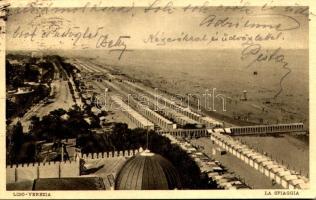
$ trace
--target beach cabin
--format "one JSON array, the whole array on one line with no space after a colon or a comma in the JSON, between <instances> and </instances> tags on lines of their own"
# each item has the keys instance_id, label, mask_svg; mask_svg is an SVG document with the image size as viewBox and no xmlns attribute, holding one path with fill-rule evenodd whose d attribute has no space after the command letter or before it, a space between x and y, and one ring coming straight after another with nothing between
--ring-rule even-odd
<instances>
[{"instance_id":1,"label":"beach cabin","mask_svg":"<svg viewBox=\"0 0 316 200\"><path fill-rule=\"evenodd\" d=\"M232 151L231 147L232 147L230 143L228 142L230 141L226 141L222 139L221 140L223 145L221 146L226 149L231 153L232 153Z\"/></svg>"},{"instance_id":2,"label":"beach cabin","mask_svg":"<svg viewBox=\"0 0 316 200\"><path fill-rule=\"evenodd\" d=\"M271 161L273 160L270 160L266 161L260 164L264 167L264 173L263 171L264 175L265 175L270 178L270 171L272 168L276 166L275 162Z\"/></svg>"},{"instance_id":3,"label":"beach cabin","mask_svg":"<svg viewBox=\"0 0 316 200\"><path fill-rule=\"evenodd\" d=\"M253 161L252 157L257 155L258 154L252 151L250 151L250 152L245 154L245 158L246 156L245 160L247 161L248 159L248 162L246 162L248 165L253 166Z\"/></svg>"},{"instance_id":4,"label":"beach cabin","mask_svg":"<svg viewBox=\"0 0 316 200\"><path fill-rule=\"evenodd\" d=\"M288 188L289 190L290 185L293 180L298 180L298 179L297 175L293 175L292 174L284 176L284 178L282 180L282 185L284 188Z\"/></svg>"},{"instance_id":5,"label":"beach cabin","mask_svg":"<svg viewBox=\"0 0 316 200\"><path fill-rule=\"evenodd\" d=\"M281 171L284 171L284 167L283 169L280 165L276 165L275 167L271 168L270 173L270 178L276 180L276 174Z\"/></svg>"},{"instance_id":6,"label":"beach cabin","mask_svg":"<svg viewBox=\"0 0 316 200\"><path fill-rule=\"evenodd\" d=\"M210 172L206 175L208 175L208 178L214 180L215 175L216 176L219 176L219 173L217 172Z\"/></svg>"},{"instance_id":7,"label":"beach cabin","mask_svg":"<svg viewBox=\"0 0 316 200\"><path fill-rule=\"evenodd\" d=\"M292 179L294 180L290 180L289 183L288 189L299 189L298 186L300 184L305 184L305 182L301 179Z\"/></svg>"},{"instance_id":8,"label":"beach cabin","mask_svg":"<svg viewBox=\"0 0 316 200\"><path fill-rule=\"evenodd\" d=\"M224 189L228 189L232 187L233 187L231 183L229 182L225 182L227 183L222 183L221 185Z\"/></svg>"},{"instance_id":9,"label":"beach cabin","mask_svg":"<svg viewBox=\"0 0 316 200\"><path fill-rule=\"evenodd\" d=\"M198 150L197 149L192 147L187 149L187 153L194 153Z\"/></svg>"},{"instance_id":10,"label":"beach cabin","mask_svg":"<svg viewBox=\"0 0 316 200\"><path fill-rule=\"evenodd\" d=\"M222 149L224 148L218 147L217 148L213 148L212 151L213 155L219 154L217 155L222 155L226 154L226 150Z\"/></svg>"},{"instance_id":11,"label":"beach cabin","mask_svg":"<svg viewBox=\"0 0 316 200\"><path fill-rule=\"evenodd\" d=\"M237 187L243 185L242 182L238 181L230 181L226 183L223 183L222 186L224 186L225 189L229 189L229 190L233 189L237 189Z\"/></svg>"},{"instance_id":12,"label":"beach cabin","mask_svg":"<svg viewBox=\"0 0 316 200\"><path fill-rule=\"evenodd\" d=\"M249 158L251 157L247 156L253 153L253 151L247 148L244 149L242 149L241 159L247 164L249 164L250 160Z\"/></svg>"},{"instance_id":13,"label":"beach cabin","mask_svg":"<svg viewBox=\"0 0 316 200\"><path fill-rule=\"evenodd\" d=\"M236 146L237 148L237 144L233 142L231 142L232 152L231 151L232 155L237 156L236 153L237 155Z\"/></svg>"},{"instance_id":14,"label":"beach cabin","mask_svg":"<svg viewBox=\"0 0 316 200\"><path fill-rule=\"evenodd\" d=\"M227 145L228 153L229 151L232 155L233 153L233 145L228 142Z\"/></svg>"},{"instance_id":15,"label":"beach cabin","mask_svg":"<svg viewBox=\"0 0 316 200\"><path fill-rule=\"evenodd\" d=\"M243 185L243 183L241 181L238 180L230 182L231 184L235 186L238 185Z\"/></svg>"},{"instance_id":16,"label":"beach cabin","mask_svg":"<svg viewBox=\"0 0 316 200\"><path fill-rule=\"evenodd\" d=\"M235 190L239 189L235 186L228 186L230 187L225 187L225 189L231 190Z\"/></svg>"},{"instance_id":17,"label":"beach cabin","mask_svg":"<svg viewBox=\"0 0 316 200\"><path fill-rule=\"evenodd\" d=\"M223 178L223 176L221 175L216 175L218 176L214 176L213 179L214 181L218 182L219 180Z\"/></svg>"},{"instance_id":18,"label":"beach cabin","mask_svg":"<svg viewBox=\"0 0 316 200\"><path fill-rule=\"evenodd\" d=\"M203 156L204 154L201 152L196 152L195 155L199 156Z\"/></svg>"},{"instance_id":19,"label":"beach cabin","mask_svg":"<svg viewBox=\"0 0 316 200\"><path fill-rule=\"evenodd\" d=\"M236 154L237 158L238 158L244 161L245 158L243 157L245 157L243 152L249 149L244 145L239 145L237 148L237 153Z\"/></svg>"},{"instance_id":20,"label":"beach cabin","mask_svg":"<svg viewBox=\"0 0 316 200\"><path fill-rule=\"evenodd\" d=\"M230 174L222 174L224 175L215 176L214 179L216 182L218 184L222 187L220 188L224 188L224 186L222 184L229 182L231 178L233 178L235 177Z\"/></svg>"},{"instance_id":21,"label":"beach cabin","mask_svg":"<svg viewBox=\"0 0 316 200\"><path fill-rule=\"evenodd\" d=\"M218 166L214 166L213 168L212 166L212 171L214 172L223 173L224 171L224 169Z\"/></svg>"},{"instance_id":22,"label":"beach cabin","mask_svg":"<svg viewBox=\"0 0 316 200\"><path fill-rule=\"evenodd\" d=\"M210 161L206 162L206 164L211 166L212 165L216 165L216 162L214 161Z\"/></svg>"},{"instance_id":23,"label":"beach cabin","mask_svg":"<svg viewBox=\"0 0 316 200\"><path fill-rule=\"evenodd\" d=\"M279 170L281 171L277 172L275 177L276 177L275 179L277 183L283 186L284 185L286 184L282 181L284 178L284 176L289 175L291 175L290 171L284 168L282 169L284 170Z\"/></svg>"},{"instance_id":24,"label":"beach cabin","mask_svg":"<svg viewBox=\"0 0 316 200\"><path fill-rule=\"evenodd\" d=\"M263 156L260 158L256 159L256 163L258 164L258 168L259 172L263 173L264 175L264 167L262 163L270 160L270 159L264 156Z\"/></svg>"},{"instance_id":25,"label":"beach cabin","mask_svg":"<svg viewBox=\"0 0 316 200\"><path fill-rule=\"evenodd\" d=\"M214 140L217 145L224 148L226 144L223 143L220 138L217 138Z\"/></svg>"},{"instance_id":26,"label":"beach cabin","mask_svg":"<svg viewBox=\"0 0 316 200\"><path fill-rule=\"evenodd\" d=\"M218 184L222 187L224 188L224 185L228 183L229 181L230 180L224 177L220 178L222 179L217 180L217 184Z\"/></svg>"},{"instance_id":27,"label":"beach cabin","mask_svg":"<svg viewBox=\"0 0 316 200\"><path fill-rule=\"evenodd\" d=\"M258 169L258 162L257 164L255 160L262 157L261 156L261 155L257 153L253 153L255 154L250 155L250 160L249 164L250 166L256 168L254 169Z\"/></svg>"},{"instance_id":28,"label":"beach cabin","mask_svg":"<svg viewBox=\"0 0 316 200\"><path fill-rule=\"evenodd\" d=\"M309 183L305 182L303 181L305 180L300 179L296 179L298 180L294 180L290 181L289 188L290 190L294 185L294 189L308 189L309 187Z\"/></svg>"},{"instance_id":29,"label":"beach cabin","mask_svg":"<svg viewBox=\"0 0 316 200\"><path fill-rule=\"evenodd\" d=\"M213 172L212 167L208 165L204 164L201 168L201 172L204 173L206 173Z\"/></svg>"}]
</instances>

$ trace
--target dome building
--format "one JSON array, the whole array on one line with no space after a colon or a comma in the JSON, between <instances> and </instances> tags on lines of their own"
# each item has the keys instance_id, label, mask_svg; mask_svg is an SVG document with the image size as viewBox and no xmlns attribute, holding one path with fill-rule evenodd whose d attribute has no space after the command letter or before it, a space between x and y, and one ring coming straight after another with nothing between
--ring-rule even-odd
<instances>
[{"instance_id":1,"label":"dome building","mask_svg":"<svg viewBox=\"0 0 316 200\"><path fill-rule=\"evenodd\" d=\"M128 160L120 170L116 179L115 186L115 190L157 190L180 189L181 187L180 178L174 166L166 159L160 155L152 153L148 150L145 150L134 156Z\"/></svg>"}]
</instances>

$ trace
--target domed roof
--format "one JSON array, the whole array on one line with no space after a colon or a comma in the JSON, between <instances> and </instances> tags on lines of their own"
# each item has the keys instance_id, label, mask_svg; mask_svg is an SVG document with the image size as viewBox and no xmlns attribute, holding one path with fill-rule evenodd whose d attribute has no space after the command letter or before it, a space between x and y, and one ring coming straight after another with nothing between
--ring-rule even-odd
<instances>
[{"instance_id":1,"label":"domed roof","mask_svg":"<svg viewBox=\"0 0 316 200\"><path fill-rule=\"evenodd\" d=\"M168 160L161 156L157 154L152 153L146 150L129 159L124 165L118 174L115 185L115 190L149 190L176 189L180 189L181 185L179 176L175 168Z\"/></svg>"}]
</instances>

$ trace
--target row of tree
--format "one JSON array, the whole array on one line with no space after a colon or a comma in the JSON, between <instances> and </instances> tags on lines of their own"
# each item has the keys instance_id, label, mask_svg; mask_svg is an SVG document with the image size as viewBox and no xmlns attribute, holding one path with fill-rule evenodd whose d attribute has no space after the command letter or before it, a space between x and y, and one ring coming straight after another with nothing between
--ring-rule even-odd
<instances>
[{"instance_id":1,"label":"row of tree","mask_svg":"<svg viewBox=\"0 0 316 200\"><path fill-rule=\"evenodd\" d=\"M24 95L16 99L19 99L15 101L13 101L7 97L6 102L6 119L11 119L9 118L16 116L18 117L22 117L31 106L37 103L46 97L48 97L50 92L50 88L45 85L41 84L39 85L30 87L33 92Z\"/></svg>"},{"instance_id":2,"label":"row of tree","mask_svg":"<svg viewBox=\"0 0 316 200\"><path fill-rule=\"evenodd\" d=\"M91 117L91 123L86 122L87 114L79 109L78 107L74 107L74 108L67 111L60 109L55 110L40 119L39 117L35 116L31 116L31 122L30 129L28 133L23 133L23 129L21 123L19 122L10 129L7 130L7 164L21 163L32 162L37 161L37 146L36 144L42 141L47 142L60 143L61 140L71 138L79 138L80 136L89 134L90 130L93 128L99 127L99 122L97 117Z\"/></svg>"},{"instance_id":3,"label":"row of tree","mask_svg":"<svg viewBox=\"0 0 316 200\"><path fill-rule=\"evenodd\" d=\"M9 152L7 159L7 164L33 162L37 162L37 143L41 141L59 143L61 139L72 138L77 138L77 146L84 153L125 150L143 148L148 148L153 152L161 155L171 161L179 172L183 187L189 189L199 189L210 188L207 177L203 177L195 161L184 151L177 145L171 144L170 140L165 137L158 134L154 131L149 131L147 136L147 130L138 128L136 129L128 129L127 124L117 123L114 126L111 134L94 134L91 130L92 126L87 123L84 119L81 111L74 109L67 112L61 109L52 112L41 120L37 117L32 117L32 127L28 135L23 132L21 124L17 123L11 131L10 141L7 141L7 148Z\"/></svg>"},{"instance_id":4,"label":"row of tree","mask_svg":"<svg viewBox=\"0 0 316 200\"><path fill-rule=\"evenodd\" d=\"M6 86L8 90L16 90L20 87L27 87L34 92L28 94L24 94L23 97L19 96L15 102L13 99L7 98L6 105L6 118L9 119L15 116L23 116L26 111L29 107L43 99L48 96L50 92L50 88L46 86L48 86L53 78L54 72L54 68L51 62L46 61L38 62L38 58L32 58L26 55L16 55L8 54L6 61ZM21 62L19 63L11 64L8 59L13 60L17 60ZM32 82L41 83L38 85L31 85L27 82ZM39 72L42 71L42 73Z\"/></svg>"},{"instance_id":5,"label":"row of tree","mask_svg":"<svg viewBox=\"0 0 316 200\"><path fill-rule=\"evenodd\" d=\"M97 135L90 132L84 135L81 135L77 140L77 144L81 149L82 153L90 153L108 151L117 151L122 150L137 149L141 147L144 149L148 147L152 152L159 154L171 161L179 172L183 187L189 189L206 189L216 188L216 185L208 183L208 177L202 175L199 168L193 159L184 151L177 145L171 143L169 139L163 136L152 130L148 132L148 139L147 136L147 130L139 128L135 129L129 129L127 125L122 123L116 123L112 130L112 133L107 135Z\"/></svg>"}]
</instances>

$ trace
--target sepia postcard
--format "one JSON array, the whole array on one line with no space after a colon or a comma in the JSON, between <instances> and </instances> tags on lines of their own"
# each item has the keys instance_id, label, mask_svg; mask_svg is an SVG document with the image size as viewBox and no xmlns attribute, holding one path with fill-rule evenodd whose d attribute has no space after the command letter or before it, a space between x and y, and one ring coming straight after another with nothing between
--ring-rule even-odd
<instances>
[{"instance_id":1,"label":"sepia postcard","mask_svg":"<svg viewBox=\"0 0 316 200\"><path fill-rule=\"evenodd\" d=\"M161 198L316 198L314 153L315 109L315 38L316 2L304 0L279 1L267 0L184 0L12 0L0 1L1 66L0 70L1 110L1 164L0 198L12 199L75 198L112 199Z\"/></svg>"}]
</instances>

